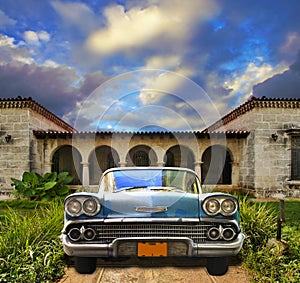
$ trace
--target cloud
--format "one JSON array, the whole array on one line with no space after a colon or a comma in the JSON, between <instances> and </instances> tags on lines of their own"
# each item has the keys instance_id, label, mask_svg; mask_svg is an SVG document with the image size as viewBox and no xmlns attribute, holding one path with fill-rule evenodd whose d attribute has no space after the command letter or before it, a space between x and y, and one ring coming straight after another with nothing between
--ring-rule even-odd
<instances>
[{"instance_id":1,"label":"cloud","mask_svg":"<svg viewBox=\"0 0 300 283\"><path fill-rule=\"evenodd\" d=\"M0 46L1 50L0 55L0 65L2 65L11 62L19 62L29 64L33 63L34 61L26 48L20 48L17 44L13 43L15 42L14 38L4 35L0 34Z\"/></svg>"},{"instance_id":2,"label":"cloud","mask_svg":"<svg viewBox=\"0 0 300 283\"><path fill-rule=\"evenodd\" d=\"M291 65L289 69L284 72L280 74L277 74L270 78L254 86L253 91L253 95L259 97L265 96L275 98L299 98L300 80L300 51L298 57L295 63Z\"/></svg>"},{"instance_id":3,"label":"cloud","mask_svg":"<svg viewBox=\"0 0 300 283\"><path fill-rule=\"evenodd\" d=\"M274 67L267 63L263 63L258 66L251 62L250 62L244 72L235 76L224 83L224 88L229 90L229 96L235 96L239 94L243 96L243 100L247 99L252 94L252 90L253 86L260 83L273 76L277 74L282 73L288 69L285 63L279 63Z\"/></svg>"},{"instance_id":4,"label":"cloud","mask_svg":"<svg viewBox=\"0 0 300 283\"><path fill-rule=\"evenodd\" d=\"M40 43L45 43L49 41L51 37L49 33L45 31L39 31L37 32L30 30L26 31L25 31L23 35L24 39L25 40L27 44L36 46L40 46L42 44Z\"/></svg>"},{"instance_id":5,"label":"cloud","mask_svg":"<svg viewBox=\"0 0 300 283\"><path fill-rule=\"evenodd\" d=\"M4 28L8 26L12 26L15 25L16 22L17 21L9 17L1 10L0 11L0 28Z\"/></svg>"},{"instance_id":6,"label":"cloud","mask_svg":"<svg viewBox=\"0 0 300 283\"><path fill-rule=\"evenodd\" d=\"M91 52L101 55L107 55L119 52L127 52L144 47L147 48L168 48L168 50L176 48L176 44L182 46L182 42L186 40L195 26L195 23L208 18L215 14L218 9L214 1L188 1L183 4L178 0L174 1L168 0L162 1L154 1L152 5L150 0L148 7L135 6L125 11L125 7L118 5L111 6L105 9L104 14L106 21L106 26L96 31L92 32L86 42L86 46ZM168 41L168 45L163 43Z\"/></svg>"},{"instance_id":7,"label":"cloud","mask_svg":"<svg viewBox=\"0 0 300 283\"><path fill-rule=\"evenodd\" d=\"M56 115L61 116L67 111L74 107L74 101L76 101L76 89L71 87L72 82L77 79L76 71L64 66L56 68L40 66L33 64L10 63L0 66L0 82L1 94L8 98L20 96L25 97L31 97L55 113Z\"/></svg>"},{"instance_id":8,"label":"cloud","mask_svg":"<svg viewBox=\"0 0 300 283\"><path fill-rule=\"evenodd\" d=\"M90 30L96 25L97 21L96 17L94 13L89 6L88 7L85 3L65 2L58 1L54 1L50 3L55 10L62 18L64 22L64 24L68 27L75 27L77 31L84 32L84 33Z\"/></svg>"},{"instance_id":9,"label":"cloud","mask_svg":"<svg viewBox=\"0 0 300 283\"><path fill-rule=\"evenodd\" d=\"M281 45L279 48L279 51L283 54L289 59L294 59L296 49L297 50L299 50L300 44L300 35L298 32L292 31L287 33L285 40Z\"/></svg>"}]
</instances>

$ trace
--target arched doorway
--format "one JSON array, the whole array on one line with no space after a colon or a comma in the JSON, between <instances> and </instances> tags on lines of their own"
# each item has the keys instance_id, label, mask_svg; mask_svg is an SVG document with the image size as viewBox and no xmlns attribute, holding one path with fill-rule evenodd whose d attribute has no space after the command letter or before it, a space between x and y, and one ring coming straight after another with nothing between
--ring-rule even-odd
<instances>
[{"instance_id":1,"label":"arched doorway","mask_svg":"<svg viewBox=\"0 0 300 283\"><path fill-rule=\"evenodd\" d=\"M69 145L65 145L56 150L53 155L52 160L52 169L51 167L52 172L56 172L58 173L65 172L69 172L69 173L73 178L72 182L69 184L74 185L78 185L82 184L80 179L82 175L81 163L82 159L80 154L78 150L75 148Z\"/></svg>"},{"instance_id":2,"label":"arched doorway","mask_svg":"<svg viewBox=\"0 0 300 283\"><path fill-rule=\"evenodd\" d=\"M127 155L127 159L126 157L128 167L129 166L156 166L157 164L157 157L154 151L149 147L144 145L140 145L131 149Z\"/></svg>"},{"instance_id":3,"label":"arched doorway","mask_svg":"<svg viewBox=\"0 0 300 283\"><path fill-rule=\"evenodd\" d=\"M184 146L176 145L167 150L164 160L166 168L167 167L183 167L188 168L194 170L194 163L195 161L193 153L190 149Z\"/></svg>"},{"instance_id":4,"label":"arched doorway","mask_svg":"<svg viewBox=\"0 0 300 283\"><path fill-rule=\"evenodd\" d=\"M112 148L108 146L101 146L92 151L92 152L89 157L89 173L90 177L89 184L94 185L98 184L102 173L106 170L110 168L117 167L119 163L119 156L117 152Z\"/></svg>"},{"instance_id":5,"label":"arched doorway","mask_svg":"<svg viewBox=\"0 0 300 283\"><path fill-rule=\"evenodd\" d=\"M228 151L226 147L219 145L213 145L205 150L202 156L202 161L203 163L201 167L202 184L232 184L231 174L232 176L232 160L230 152Z\"/></svg>"}]
</instances>

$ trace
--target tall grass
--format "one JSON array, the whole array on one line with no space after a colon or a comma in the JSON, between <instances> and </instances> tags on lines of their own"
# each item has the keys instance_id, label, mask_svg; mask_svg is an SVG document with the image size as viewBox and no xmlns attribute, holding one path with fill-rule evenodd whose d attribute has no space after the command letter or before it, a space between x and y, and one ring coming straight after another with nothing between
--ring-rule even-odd
<instances>
[{"instance_id":1,"label":"tall grass","mask_svg":"<svg viewBox=\"0 0 300 283\"><path fill-rule=\"evenodd\" d=\"M240 199L239 203L240 205L240 213L241 223L245 236L244 249L252 249L255 251L259 249L265 245L269 238L272 238L276 232L277 220L277 214L275 210L268 209L267 203L258 203L250 202L252 201L245 197Z\"/></svg>"},{"instance_id":2,"label":"tall grass","mask_svg":"<svg viewBox=\"0 0 300 283\"><path fill-rule=\"evenodd\" d=\"M245 265L253 274L254 282L269 283L293 283L300 282L300 242L299 238L300 234L298 230L293 226L283 225L282 236L283 242L279 242L273 241L272 245L267 244L269 239L276 237L276 225L278 216L278 212L270 207L267 203L254 203L245 198L240 200L240 212L243 231L246 236L243 248L240 254Z\"/></svg>"},{"instance_id":3,"label":"tall grass","mask_svg":"<svg viewBox=\"0 0 300 283\"><path fill-rule=\"evenodd\" d=\"M54 202L47 207L44 207L22 215L9 208L3 219L0 223L0 282L52 282L63 275L64 269L64 254L58 237L62 229L63 223L63 208L62 203Z\"/></svg>"}]
</instances>

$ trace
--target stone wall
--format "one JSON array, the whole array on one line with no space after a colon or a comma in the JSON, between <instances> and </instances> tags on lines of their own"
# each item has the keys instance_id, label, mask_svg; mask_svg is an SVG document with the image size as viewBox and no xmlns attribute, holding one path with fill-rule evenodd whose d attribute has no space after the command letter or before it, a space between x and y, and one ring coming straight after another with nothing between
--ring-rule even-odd
<instances>
[{"instance_id":1,"label":"stone wall","mask_svg":"<svg viewBox=\"0 0 300 283\"><path fill-rule=\"evenodd\" d=\"M25 170L30 170L30 155L29 122L29 114L27 109L20 109L8 108L6 109L1 109L0 114L0 134L1 132L0 141L0 190L5 191L11 188L11 177L20 178ZM11 135L11 140L8 142L5 141L5 135Z\"/></svg>"},{"instance_id":2,"label":"stone wall","mask_svg":"<svg viewBox=\"0 0 300 283\"><path fill-rule=\"evenodd\" d=\"M21 179L24 171L30 171L35 169L39 172L42 171L44 159L43 152L39 151L36 145L36 139L33 134L32 130L49 130L64 131L64 128L29 108L15 108L0 108L0 192L12 191L11 182L11 177ZM5 135L11 135L11 140L7 143L5 139Z\"/></svg>"},{"instance_id":3,"label":"stone wall","mask_svg":"<svg viewBox=\"0 0 300 283\"><path fill-rule=\"evenodd\" d=\"M290 190L285 185L285 181L291 179L291 138L286 134L286 130L290 128L294 124L300 124L300 108L259 108L256 115L254 147L255 155L255 188L258 195L267 196L278 196L282 195L287 196L299 196L299 190Z\"/></svg>"},{"instance_id":4,"label":"stone wall","mask_svg":"<svg viewBox=\"0 0 300 283\"><path fill-rule=\"evenodd\" d=\"M292 190L286 185L286 181L290 179L291 169L291 138L286 134L286 130L294 126L300 125L300 108L275 107L257 107L242 115L225 125L225 129L243 128L251 132L245 141L242 160L240 167L240 186L246 188L255 190L257 195L262 196L292 196L299 197L300 193L299 189L294 186ZM272 135L278 136L276 140L273 139Z\"/></svg>"}]
</instances>

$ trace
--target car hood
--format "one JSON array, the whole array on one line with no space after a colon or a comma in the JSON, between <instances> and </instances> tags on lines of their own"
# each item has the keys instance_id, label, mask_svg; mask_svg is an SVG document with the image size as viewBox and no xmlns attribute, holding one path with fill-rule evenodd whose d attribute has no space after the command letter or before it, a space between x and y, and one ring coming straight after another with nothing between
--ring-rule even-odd
<instances>
[{"instance_id":1,"label":"car hood","mask_svg":"<svg viewBox=\"0 0 300 283\"><path fill-rule=\"evenodd\" d=\"M181 217L179 218L188 217L199 217L199 199L197 194L193 194L181 192L180 193L172 192L120 192L116 193L103 194L103 212L106 218L118 218L122 217L127 218L136 218L155 217L159 218L164 217Z\"/></svg>"}]
</instances>

